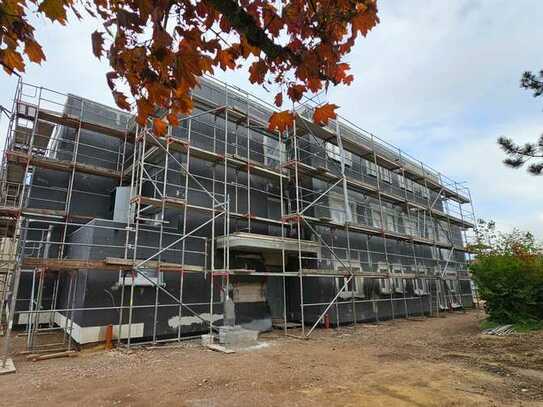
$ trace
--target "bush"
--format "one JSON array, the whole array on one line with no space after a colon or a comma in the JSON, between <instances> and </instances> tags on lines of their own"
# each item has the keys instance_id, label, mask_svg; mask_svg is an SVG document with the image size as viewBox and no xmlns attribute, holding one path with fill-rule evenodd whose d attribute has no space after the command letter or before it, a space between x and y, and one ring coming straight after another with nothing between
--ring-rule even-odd
<instances>
[{"instance_id":1,"label":"bush","mask_svg":"<svg viewBox=\"0 0 543 407\"><path fill-rule=\"evenodd\" d=\"M480 298L485 301L486 311L492 321L500 323L525 323L531 320L543 320L543 261L541 257L522 257L511 255L491 255L479 257L471 266L472 276L478 288Z\"/></svg>"},{"instance_id":2,"label":"bush","mask_svg":"<svg viewBox=\"0 0 543 407\"><path fill-rule=\"evenodd\" d=\"M477 286L480 298L485 301L485 305L490 321L505 324L525 324L537 326L543 319L543 258L541 247L530 233L516 230L509 233L495 232L495 223L480 221L477 229L475 242L470 246L476 257L470 267L473 279Z\"/></svg>"}]
</instances>

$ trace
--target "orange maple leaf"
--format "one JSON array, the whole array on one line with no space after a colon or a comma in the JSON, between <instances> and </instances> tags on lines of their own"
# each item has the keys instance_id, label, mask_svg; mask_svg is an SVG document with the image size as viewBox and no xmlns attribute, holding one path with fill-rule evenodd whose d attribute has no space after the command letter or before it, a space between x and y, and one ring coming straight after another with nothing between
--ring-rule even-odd
<instances>
[{"instance_id":1,"label":"orange maple leaf","mask_svg":"<svg viewBox=\"0 0 543 407\"><path fill-rule=\"evenodd\" d=\"M337 117L335 110L339 107L334 104L328 104L328 103L316 108L313 114L313 119L315 123L320 125L324 125L328 124L329 120Z\"/></svg>"},{"instance_id":2,"label":"orange maple leaf","mask_svg":"<svg viewBox=\"0 0 543 407\"><path fill-rule=\"evenodd\" d=\"M179 126L179 121L176 114L171 113L167 115L167 119L170 124L171 125L175 127Z\"/></svg>"},{"instance_id":3,"label":"orange maple leaf","mask_svg":"<svg viewBox=\"0 0 543 407\"><path fill-rule=\"evenodd\" d=\"M226 69L234 69L235 67L235 63L233 55L228 51L226 50L218 50L217 53L216 59L217 59L222 70L226 71Z\"/></svg>"},{"instance_id":4,"label":"orange maple leaf","mask_svg":"<svg viewBox=\"0 0 543 407\"><path fill-rule=\"evenodd\" d=\"M249 72L250 74L249 79L251 83L256 83L261 84L264 82L265 76L268 71L268 68L264 60L260 60L255 62L249 67Z\"/></svg>"},{"instance_id":5,"label":"orange maple leaf","mask_svg":"<svg viewBox=\"0 0 543 407\"><path fill-rule=\"evenodd\" d=\"M46 59L41 46L35 41L31 39L27 39L25 42L24 52L28 57L30 61L39 64Z\"/></svg>"},{"instance_id":6,"label":"orange maple leaf","mask_svg":"<svg viewBox=\"0 0 543 407\"><path fill-rule=\"evenodd\" d=\"M25 65L22 57L19 52L15 51L11 48L7 48L0 51L0 61L3 66L5 71L10 74L15 70L20 72L24 72Z\"/></svg>"},{"instance_id":7,"label":"orange maple leaf","mask_svg":"<svg viewBox=\"0 0 543 407\"><path fill-rule=\"evenodd\" d=\"M305 86L299 84L295 84L290 86L287 91L288 96L290 97L292 101L297 102L302 99L304 93L306 89Z\"/></svg>"},{"instance_id":8,"label":"orange maple leaf","mask_svg":"<svg viewBox=\"0 0 543 407\"><path fill-rule=\"evenodd\" d=\"M153 121L153 128L155 132L158 136L162 136L166 133L167 129L167 123L161 119L157 118L156 117Z\"/></svg>"},{"instance_id":9,"label":"orange maple leaf","mask_svg":"<svg viewBox=\"0 0 543 407\"><path fill-rule=\"evenodd\" d=\"M352 29L353 33L360 32L364 37L375 26L379 23L379 18L377 15L377 7L374 1L367 4L359 3L356 8L357 14L353 17L352 22Z\"/></svg>"},{"instance_id":10,"label":"orange maple leaf","mask_svg":"<svg viewBox=\"0 0 543 407\"><path fill-rule=\"evenodd\" d=\"M148 116L152 114L154 112L154 108L153 105L148 99L144 98L141 98L136 101L137 107L137 115L136 120L140 126L145 126Z\"/></svg>"},{"instance_id":11,"label":"orange maple leaf","mask_svg":"<svg viewBox=\"0 0 543 407\"><path fill-rule=\"evenodd\" d=\"M116 91L112 91L112 92L116 105L122 109L129 111L130 109L130 105L128 101L126 96L121 92Z\"/></svg>"},{"instance_id":12,"label":"orange maple leaf","mask_svg":"<svg viewBox=\"0 0 543 407\"><path fill-rule=\"evenodd\" d=\"M288 128L292 127L294 120L294 114L287 110L279 112L274 112L270 117L268 125L268 130L272 132L276 130L283 132Z\"/></svg>"}]
</instances>

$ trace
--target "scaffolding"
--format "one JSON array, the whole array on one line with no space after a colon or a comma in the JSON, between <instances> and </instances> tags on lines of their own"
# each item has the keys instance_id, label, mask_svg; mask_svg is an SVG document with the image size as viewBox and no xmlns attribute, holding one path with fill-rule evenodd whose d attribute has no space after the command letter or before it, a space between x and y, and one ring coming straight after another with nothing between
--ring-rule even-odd
<instances>
[{"instance_id":1,"label":"scaffolding","mask_svg":"<svg viewBox=\"0 0 543 407\"><path fill-rule=\"evenodd\" d=\"M146 343L134 320L141 313L153 312L153 332L144 339L153 343L190 338L182 329L182 318L195 318L213 336L221 323L217 313L233 295L232 279L271 278L281 282L282 316L276 324L287 334L290 327L300 328L300 338L308 338L315 329L334 320L337 325L368 320L367 306L375 319L432 315L471 304L472 293L467 265L470 259L465 247L475 220L469 189L339 116L324 127L311 121L313 106L305 104L298 107L294 127L283 133L268 132L267 121L274 108L244 91L208 77L193 94L194 113L179 118L180 124L158 137L150 125L139 126L130 115L79 97L20 82L16 91L0 175L1 276L2 314L6 314L3 364L10 353L10 335L15 320L26 327L28 351L51 345L39 343L41 332L59 329L65 334L58 347L69 350L81 339L73 324L80 313L111 313L119 347ZM96 272L118 273L119 304L111 293L112 306L82 304L80 278ZM273 266L259 269L235 260L233 254L243 250L274 257ZM177 332L166 337L158 329L161 309L176 309L178 321ZM121 242L77 242L73 236L113 232L123 237ZM188 281L205 282L208 292L204 301L194 301L185 288ZM101 221L101 204L111 198L111 190L116 191L113 220ZM325 280L332 289L327 298L314 302L313 288ZM137 289L143 285L154 290L153 302L137 303ZM77 257L86 250L98 253L93 257ZM42 182L44 170L55 182ZM19 291L24 279L27 290ZM262 201L268 202L264 214Z\"/></svg>"}]
</instances>

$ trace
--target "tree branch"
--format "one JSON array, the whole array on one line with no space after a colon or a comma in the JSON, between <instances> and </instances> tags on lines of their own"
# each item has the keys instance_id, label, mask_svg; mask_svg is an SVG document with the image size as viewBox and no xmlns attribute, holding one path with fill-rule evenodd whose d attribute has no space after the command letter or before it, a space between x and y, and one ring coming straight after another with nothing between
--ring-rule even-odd
<instances>
[{"instance_id":1,"label":"tree branch","mask_svg":"<svg viewBox=\"0 0 543 407\"><path fill-rule=\"evenodd\" d=\"M274 59L281 57L289 60L295 64L300 64L300 56L294 53L288 48L280 45L271 40L263 29L259 26L252 16L247 13L239 4L237 1L229 0L207 0L205 1L222 14L223 14L233 28L238 32L243 34L246 38L249 44L262 50L269 58Z\"/></svg>"}]
</instances>

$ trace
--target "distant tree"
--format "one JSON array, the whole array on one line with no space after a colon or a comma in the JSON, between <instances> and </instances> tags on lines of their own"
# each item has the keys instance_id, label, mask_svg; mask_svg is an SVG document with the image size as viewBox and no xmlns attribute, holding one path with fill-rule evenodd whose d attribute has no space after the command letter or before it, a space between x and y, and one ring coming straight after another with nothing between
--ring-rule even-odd
<instances>
[{"instance_id":1,"label":"distant tree","mask_svg":"<svg viewBox=\"0 0 543 407\"><path fill-rule=\"evenodd\" d=\"M503 162L508 166L514 168L519 168L530 162L527 168L528 172L534 175L541 175L543 172L543 133L535 143L526 143L522 145L514 143L511 138L503 137L498 138L498 143L508 156ZM533 97L540 97L543 93L543 70L536 74L529 72L525 72L522 77L521 82L521 87L533 91Z\"/></svg>"},{"instance_id":2,"label":"distant tree","mask_svg":"<svg viewBox=\"0 0 543 407\"><path fill-rule=\"evenodd\" d=\"M249 81L265 86L273 85L279 90L275 96L275 104L280 108L285 94L292 102L299 102L306 93L327 89L329 85L350 84L353 78L343 57L350 52L358 36L365 36L378 22L376 0L157 0L1 0L0 5L0 64L8 74L25 70L24 54L31 62L40 63L45 60L45 55L34 35L35 28L30 24L28 16L32 14L40 15L63 25L67 24L67 14L70 10L80 20L83 14L102 23L103 29L92 34L93 53L99 58L106 56L112 69L105 77L119 108L130 110L131 102L122 91L123 86L128 88L137 106L137 120L142 125L159 106L168 112L166 119L172 125L178 124L178 114L188 114L192 108L190 92L198 83L198 78L207 73L211 74L217 67L223 70L239 69L241 61L249 61ZM272 115L269 124L270 129L284 129L293 124L294 114L286 110ZM336 105L326 104L315 109L313 120L322 125L335 116ZM162 119L154 119L156 133L163 134L168 126Z\"/></svg>"}]
</instances>

